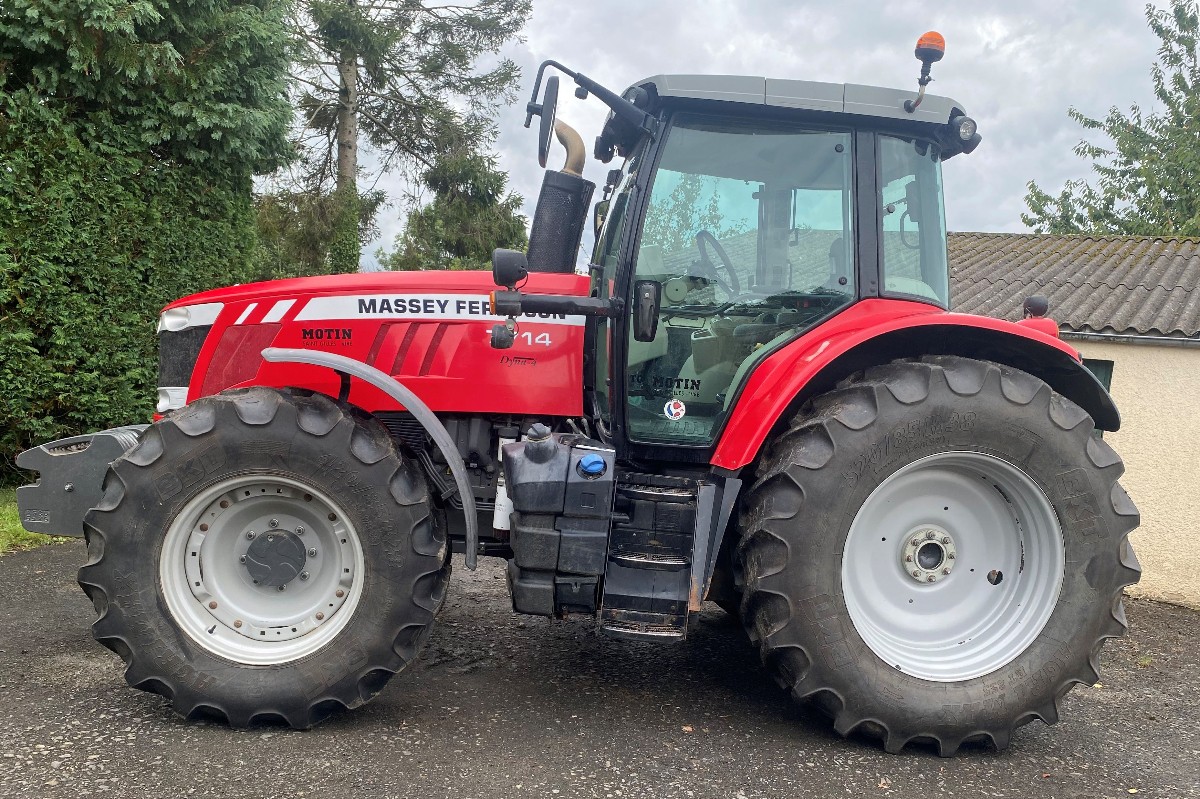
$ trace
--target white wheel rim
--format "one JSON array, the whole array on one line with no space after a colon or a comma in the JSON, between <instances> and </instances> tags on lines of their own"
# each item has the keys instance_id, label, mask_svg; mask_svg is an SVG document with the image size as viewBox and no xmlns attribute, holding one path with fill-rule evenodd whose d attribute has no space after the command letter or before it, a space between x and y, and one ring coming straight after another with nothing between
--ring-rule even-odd
<instances>
[{"instance_id":1,"label":"white wheel rim","mask_svg":"<svg viewBox=\"0 0 1200 799\"><path fill-rule=\"evenodd\" d=\"M203 490L184 507L166 531L159 561L160 584L169 612L187 636L214 655L248 665L272 665L300 659L326 646L352 619L363 590L365 563L359 535L339 504L320 491L295 480L279 476L244 475L227 479ZM257 584L255 574L262 575L263 563L283 564ZM284 560L276 552L292 553L301 544L301 559ZM289 564L301 563L292 577Z\"/></svg>"},{"instance_id":2,"label":"white wheel rim","mask_svg":"<svg viewBox=\"0 0 1200 799\"><path fill-rule=\"evenodd\" d=\"M1046 494L1023 470L999 458L976 452L955 451L933 455L909 464L882 481L857 512L844 545L841 574L844 600L855 629L870 649L888 665L904 673L936 682L962 681L992 673L1015 659L1033 643L1050 619L1061 589L1066 560L1060 523Z\"/></svg>"}]
</instances>

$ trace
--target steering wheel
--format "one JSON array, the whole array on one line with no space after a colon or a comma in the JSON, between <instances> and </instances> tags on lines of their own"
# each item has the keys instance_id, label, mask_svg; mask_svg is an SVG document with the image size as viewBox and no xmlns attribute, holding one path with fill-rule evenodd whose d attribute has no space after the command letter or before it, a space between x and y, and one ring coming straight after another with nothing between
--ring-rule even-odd
<instances>
[{"instance_id":1,"label":"steering wheel","mask_svg":"<svg viewBox=\"0 0 1200 799\"><path fill-rule=\"evenodd\" d=\"M731 296L738 296L741 292L740 280L726 251L713 234L706 230L701 230L695 234L696 244L700 254L700 266L707 270L715 282ZM728 281L722 278L722 274L709 258L707 249L711 249L717 256L724 274L729 277Z\"/></svg>"}]
</instances>

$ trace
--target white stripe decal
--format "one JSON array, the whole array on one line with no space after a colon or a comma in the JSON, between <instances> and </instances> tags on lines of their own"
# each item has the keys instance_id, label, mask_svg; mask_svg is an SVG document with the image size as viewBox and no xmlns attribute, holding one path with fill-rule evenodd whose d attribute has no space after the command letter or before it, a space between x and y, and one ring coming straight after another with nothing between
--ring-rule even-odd
<instances>
[{"instance_id":1,"label":"white stripe decal","mask_svg":"<svg viewBox=\"0 0 1200 799\"><path fill-rule=\"evenodd\" d=\"M442 320L503 321L504 317L491 314L488 295L463 294L372 294L368 295L348 295L313 298L295 316L295 321L346 320L374 318ZM525 314L517 320L535 323L580 326L584 324L584 316L556 314Z\"/></svg>"},{"instance_id":2,"label":"white stripe decal","mask_svg":"<svg viewBox=\"0 0 1200 799\"><path fill-rule=\"evenodd\" d=\"M295 302L294 298L277 302L273 306L263 319L261 323L272 323L280 321Z\"/></svg>"},{"instance_id":3,"label":"white stripe decal","mask_svg":"<svg viewBox=\"0 0 1200 799\"><path fill-rule=\"evenodd\" d=\"M240 325L244 323L257 306L257 303L251 303L242 313L235 322L235 325Z\"/></svg>"}]
</instances>

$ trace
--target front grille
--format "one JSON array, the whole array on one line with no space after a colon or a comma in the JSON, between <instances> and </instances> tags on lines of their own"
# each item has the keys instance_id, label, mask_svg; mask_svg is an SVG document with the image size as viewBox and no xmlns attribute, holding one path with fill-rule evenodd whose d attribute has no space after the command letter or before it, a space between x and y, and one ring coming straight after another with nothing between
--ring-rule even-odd
<instances>
[{"instance_id":1,"label":"front grille","mask_svg":"<svg viewBox=\"0 0 1200 799\"><path fill-rule=\"evenodd\" d=\"M159 355L158 386L186 387L190 385L192 373L205 340L211 329L212 325L203 325L175 331L163 330L158 334Z\"/></svg>"}]
</instances>

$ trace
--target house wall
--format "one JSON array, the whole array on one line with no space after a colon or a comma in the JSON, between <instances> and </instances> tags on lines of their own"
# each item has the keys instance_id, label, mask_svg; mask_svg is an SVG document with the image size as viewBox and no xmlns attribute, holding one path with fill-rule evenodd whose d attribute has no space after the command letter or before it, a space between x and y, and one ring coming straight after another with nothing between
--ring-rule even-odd
<instances>
[{"instance_id":1,"label":"house wall","mask_svg":"<svg viewBox=\"0 0 1200 799\"><path fill-rule=\"evenodd\" d=\"M1141 511L1141 527L1130 537L1143 568L1142 580L1129 593L1200 608L1200 360L1200 348L1191 348L1076 341L1070 341L1085 357L1113 361L1112 393L1123 418L1121 430L1103 435L1124 459L1127 471L1121 482Z\"/></svg>"}]
</instances>

